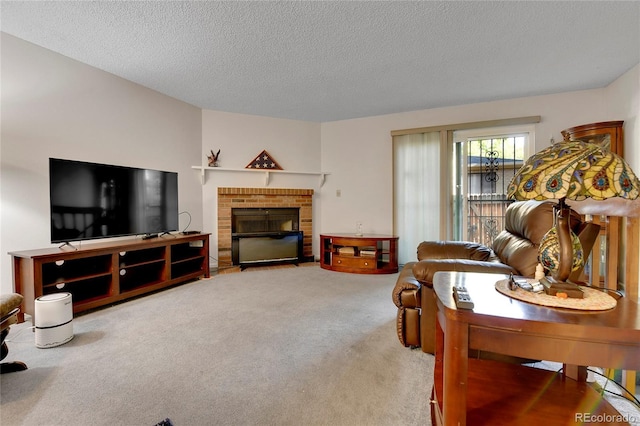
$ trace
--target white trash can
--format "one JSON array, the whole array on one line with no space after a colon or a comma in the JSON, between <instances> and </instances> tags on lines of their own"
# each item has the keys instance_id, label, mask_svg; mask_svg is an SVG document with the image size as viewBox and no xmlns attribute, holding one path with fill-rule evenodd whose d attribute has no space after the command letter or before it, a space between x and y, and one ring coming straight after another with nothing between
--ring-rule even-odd
<instances>
[{"instance_id":1,"label":"white trash can","mask_svg":"<svg viewBox=\"0 0 640 426\"><path fill-rule=\"evenodd\" d=\"M61 345L69 341L73 338L73 312L72 297L71 293L55 293L38 297L35 301L34 317L35 333L35 343L38 348L49 348Z\"/></svg>"}]
</instances>

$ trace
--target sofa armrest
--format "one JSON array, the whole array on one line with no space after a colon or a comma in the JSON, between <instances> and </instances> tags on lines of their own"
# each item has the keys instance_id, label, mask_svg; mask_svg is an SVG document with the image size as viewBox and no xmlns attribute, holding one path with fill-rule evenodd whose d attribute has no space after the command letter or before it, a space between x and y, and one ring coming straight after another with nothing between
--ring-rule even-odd
<instances>
[{"instance_id":1,"label":"sofa armrest","mask_svg":"<svg viewBox=\"0 0 640 426\"><path fill-rule=\"evenodd\" d=\"M472 272L503 274L517 274L516 270L508 265L499 262L491 261L483 261L460 259L429 259L416 262L412 268L413 274L416 279L424 285L432 287L434 274L439 271Z\"/></svg>"},{"instance_id":2,"label":"sofa armrest","mask_svg":"<svg viewBox=\"0 0 640 426\"><path fill-rule=\"evenodd\" d=\"M4 318L6 316L15 309L19 307L23 300L23 296L17 293L7 293L0 295L0 317Z\"/></svg>"},{"instance_id":3,"label":"sofa armrest","mask_svg":"<svg viewBox=\"0 0 640 426\"><path fill-rule=\"evenodd\" d=\"M419 294L422 284L418 281L417 281L413 275L412 268L416 262L407 262L400 272L393 290L392 293L392 299L394 303L398 308L407 307L420 307L420 298Z\"/></svg>"},{"instance_id":4,"label":"sofa armrest","mask_svg":"<svg viewBox=\"0 0 640 426\"><path fill-rule=\"evenodd\" d=\"M496 259L495 254L491 248L477 243L462 241L425 241L420 243L417 249L417 256L418 260L433 259L465 259L481 261L488 261Z\"/></svg>"}]
</instances>

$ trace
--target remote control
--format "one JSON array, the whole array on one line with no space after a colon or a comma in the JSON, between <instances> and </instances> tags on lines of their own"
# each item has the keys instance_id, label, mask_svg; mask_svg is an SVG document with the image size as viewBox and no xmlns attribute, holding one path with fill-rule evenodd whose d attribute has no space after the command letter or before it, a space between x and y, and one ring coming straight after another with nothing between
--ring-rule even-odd
<instances>
[{"instance_id":1,"label":"remote control","mask_svg":"<svg viewBox=\"0 0 640 426\"><path fill-rule=\"evenodd\" d=\"M460 287L454 286L453 288L454 298L457 308L462 309L474 309L474 304L470 297L470 296L465 287Z\"/></svg>"},{"instance_id":2,"label":"remote control","mask_svg":"<svg viewBox=\"0 0 640 426\"><path fill-rule=\"evenodd\" d=\"M521 288L526 291L533 291L533 286L530 284L525 280L516 280L517 285Z\"/></svg>"}]
</instances>

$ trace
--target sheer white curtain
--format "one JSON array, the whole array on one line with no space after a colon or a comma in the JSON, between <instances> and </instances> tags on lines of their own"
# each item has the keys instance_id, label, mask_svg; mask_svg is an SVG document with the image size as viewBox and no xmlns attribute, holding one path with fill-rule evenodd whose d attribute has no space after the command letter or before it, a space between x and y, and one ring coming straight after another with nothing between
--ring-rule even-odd
<instances>
[{"instance_id":1,"label":"sheer white curtain","mask_svg":"<svg viewBox=\"0 0 640 426\"><path fill-rule=\"evenodd\" d=\"M440 132L435 132L428 133L394 136L394 208L395 226L394 233L399 236L399 263L404 264L416 260L416 250L419 243L426 240L438 240L441 234L439 229L441 205L440 184Z\"/></svg>"}]
</instances>

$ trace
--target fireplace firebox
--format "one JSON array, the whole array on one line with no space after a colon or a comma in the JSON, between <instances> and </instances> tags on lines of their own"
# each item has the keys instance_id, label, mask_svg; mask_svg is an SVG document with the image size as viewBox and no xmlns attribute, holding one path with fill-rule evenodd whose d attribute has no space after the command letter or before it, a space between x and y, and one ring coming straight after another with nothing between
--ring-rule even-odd
<instances>
[{"instance_id":1,"label":"fireplace firebox","mask_svg":"<svg viewBox=\"0 0 640 426\"><path fill-rule=\"evenodd\" d=\"M298 264L303 256L303 232L299 230L299 208L233 208L231 212L232 232L232 261L234 265L239 265L241 269L250 266L267 264L277 262Z\"/></svg>"}]
</instances>

